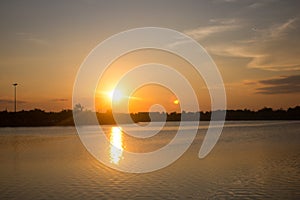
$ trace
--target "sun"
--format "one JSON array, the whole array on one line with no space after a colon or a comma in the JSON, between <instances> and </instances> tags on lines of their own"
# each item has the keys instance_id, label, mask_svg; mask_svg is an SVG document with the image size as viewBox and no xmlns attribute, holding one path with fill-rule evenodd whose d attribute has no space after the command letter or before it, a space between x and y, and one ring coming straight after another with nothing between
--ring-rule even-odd
<instances>
[{"instance_id":1,"label":"sun","mask_svg":"<svg viewBox=\"0 0 300 200\"><path fill-rule=\"evenodd\" d=\"M109 92L107 92L107 95L110 100L112 100L114 91L113 90Z\"/></svg>"},{"instance_id":2,"label":"sun","mask_svg":"<svg viewBox=\"0 0 300 200\"><path fill-rule=\"evenodd\" d=\"M113 90L107 93L108 97L111 101L120 101L123 97L122 93L118 90Z\"/></svg>"}]
</instances>

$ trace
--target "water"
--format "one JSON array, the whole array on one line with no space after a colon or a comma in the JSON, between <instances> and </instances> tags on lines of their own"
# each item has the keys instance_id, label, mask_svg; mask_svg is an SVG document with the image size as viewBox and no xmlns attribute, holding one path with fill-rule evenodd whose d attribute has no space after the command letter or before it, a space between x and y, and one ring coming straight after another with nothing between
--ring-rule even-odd
<instances>
[{"instance_id":1,"label":"water","mask_svg":"<svg viewBox=\"0 0 300 200\"><path fill-rule=\"evenodd\" d=\"M205 159L198 159L198 152L207 128L207 122L201 122L197 136L192 145L182 157L170 166L159 171L143 174L132 174L119 172L104 166L91 156L80 142L74 127L19 128L0 128L0 199L268 199L300 199L300 122L284 121L253 121L251 122L227 122L220 139L211 153ZM128 150L136 152L149 151L162 147L173 137L177 129L177 123L167 123L167 127L158 135L148 140L124 137L122 142L118 144L119 136L110 135L111 126L105 126L108 138L117 138L117 144ZM116 165L121 152L116 152L116 158Z\"/></svg>"}]
</instances>

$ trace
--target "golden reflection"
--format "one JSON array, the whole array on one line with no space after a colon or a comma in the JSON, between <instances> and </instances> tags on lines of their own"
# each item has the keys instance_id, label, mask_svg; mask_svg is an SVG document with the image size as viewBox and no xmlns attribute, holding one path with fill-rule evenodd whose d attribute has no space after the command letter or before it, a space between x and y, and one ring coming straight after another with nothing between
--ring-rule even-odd
<instances>
[{"instance_id":1,"label":"golden reflection","mask_svg":"<svg viewBox=\"0 0 300 200\"><path fill-rule=\"evenodd\" d=\"M113 127L111 128L110 139L110 162L114 164L119 164L120 160L124 157L122 157L123 151L123 135L121 127Z\"/></svg>"}]
</instances>

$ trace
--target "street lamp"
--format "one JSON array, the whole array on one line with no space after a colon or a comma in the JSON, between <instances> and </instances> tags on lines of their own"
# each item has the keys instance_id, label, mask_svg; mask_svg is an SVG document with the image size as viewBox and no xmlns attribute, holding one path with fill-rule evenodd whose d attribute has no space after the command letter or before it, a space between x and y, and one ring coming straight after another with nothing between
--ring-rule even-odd
<instances>
[{"instance_id":1,"label":"street lamp","mask_svg":"<svg viewBox=\"0 0 300 200\"><path fill-rule=\"evenodd\" d=\"M16 94L17 96L17 90L16 89L18 84L16 83L13 84L14 88L14 112L16 112L17 106L17 99Z\"/></svg>"}]
</instances>

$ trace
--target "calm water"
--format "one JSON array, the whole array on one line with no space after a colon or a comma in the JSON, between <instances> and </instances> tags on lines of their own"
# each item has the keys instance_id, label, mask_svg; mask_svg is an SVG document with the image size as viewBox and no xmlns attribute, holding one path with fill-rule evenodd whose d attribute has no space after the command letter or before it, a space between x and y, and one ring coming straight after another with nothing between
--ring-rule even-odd
<instances>
[{"instance_id":1,"label":"calm water","mask_svg":"<svg viewBox=\"0 0 300 200\"><path fill-rule=\"evenodd\" d=\"M197 136L192 145L182 157L170 166L161 170L145 174L131 174L118 172L102 165L89 154L81 143L74 127L20 128L0 128L0 199L268 199L300 199L300 122L278 121L260 122L227 122L220 139L211 153L205 159L198 159L198 154L207 126L207 122L201 122ZM167 127L158 135L147 140L137 139L118 135L119 131L111 126L106 126L107 136L116 146L135 152L150 151L164 146L174 135L177 129L176 123L167 123ZM117 164L122 162L122 150L114 152L108 148L107 153L111 154L112 163Z\"/></svg>"}]
</instances>

